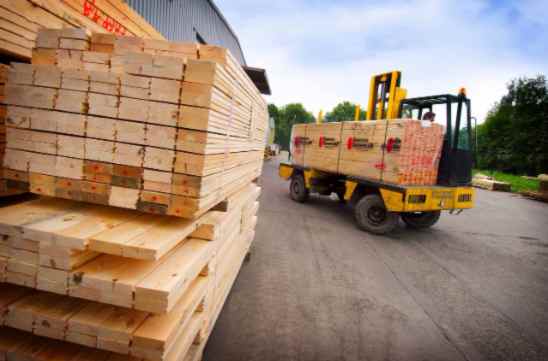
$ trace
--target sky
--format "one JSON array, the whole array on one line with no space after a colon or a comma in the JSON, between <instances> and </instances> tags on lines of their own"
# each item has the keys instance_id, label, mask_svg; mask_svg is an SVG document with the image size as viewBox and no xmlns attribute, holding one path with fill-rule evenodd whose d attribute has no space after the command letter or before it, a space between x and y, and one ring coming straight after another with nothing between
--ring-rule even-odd
<instances>
[{"instance_id":1,"label":"sky","mask_svg":"<svg viewBox=\"0 0 548 361\"><path fill-rule=\"evenodd\" d=\"M239 38L248 65L266 69L273 94L266 99L279 106L298 101L315 114L321 110L328 111L339 102L346 100L366 106L369 90L369 82L372 75L394 70L402 70L402 86L408 90L408 97L424 96L445 93L457 93L459 88L465 87L472 102L472 113L481 122L494 104L506 92L506 84L514 78L548 73L548 0L337 0L215 0Z\"/></svg>"}]
</instances>

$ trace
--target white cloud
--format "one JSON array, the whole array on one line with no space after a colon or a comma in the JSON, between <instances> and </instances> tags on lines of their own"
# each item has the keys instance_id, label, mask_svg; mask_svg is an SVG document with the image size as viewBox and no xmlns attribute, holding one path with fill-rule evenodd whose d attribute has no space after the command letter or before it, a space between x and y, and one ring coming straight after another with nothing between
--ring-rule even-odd
<instances>
[{"instance_id":1,"label":"white cloud","mask_svg":"<svg viewBox=\"0 0 548 361\"><path fill-rule=\"evenodd\" d=\"M504 94L506 83L513 78L526 75L531 76L548 71L547 61L537 55L545 55L547 39L539 39L546 31L546 16L538 15L547 8L538 5L543 1L521 1L519 7L492 7L489 1L472 0L356 1L272 1L259 3L249 0L217 0L240 39L249 65L267 68L273 94L268 100L280 105L292 102L301 102L309 109L317 112L321 109L328 110L341 100L349 100L365 105L368 97L370 75L396 69L403 70L403 86L407 88L411 97L449 92L456 93L459 87L465 86L472 101L474 114L481 120L493 104ZM533 43L524 45L524 38L536 39ZM528 35L529 24L537 31Z\"/></svg>"}]
</instances>

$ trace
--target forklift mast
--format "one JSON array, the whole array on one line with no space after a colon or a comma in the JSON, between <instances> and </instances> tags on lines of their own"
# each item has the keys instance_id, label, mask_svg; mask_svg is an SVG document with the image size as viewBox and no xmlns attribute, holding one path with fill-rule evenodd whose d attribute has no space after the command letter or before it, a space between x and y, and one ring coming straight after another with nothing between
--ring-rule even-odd
<instances>
[{"instance_id":1,"label":"forklift mast","mask_svg":"<svg viewBox=\"0 0 548 361\"><path fill-rule=\"evenodd\" d=\"M400 104L402 100L406 98L407 93L406 89L400 87L401 81L401 71L393 71L391 72L385 73L373 76L370 83L370 91L367 112L367 120L375 120L396 119L400 117Z\"/></svg>"}]
</instances>

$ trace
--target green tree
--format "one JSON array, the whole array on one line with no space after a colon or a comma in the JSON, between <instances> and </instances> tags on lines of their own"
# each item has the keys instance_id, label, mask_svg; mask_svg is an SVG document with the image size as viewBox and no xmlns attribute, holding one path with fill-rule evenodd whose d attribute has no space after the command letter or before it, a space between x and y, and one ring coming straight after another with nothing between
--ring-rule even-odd
<instances>
[{"instance_id":1,"label":"green tree","mask_svg":"<svg viewBox=\"0 0 548 361\"><path fill-rule=\"evenodd\" d=\"M348 101L344 101L335 106L332 111L327 113L324 119L329 122L347 121L351 121L355 119L355 112L356 104L352 103ZM365 110L360 110L360 120L366 119L366 114Z\"/></svg>"},{"instance_id":2,"label":"green tree","mask_svg":"<svg viewBox=\"0 0 548 361\"><path fill-rule=\"evenodd\" d=\"M275 119L275 120L278 119L279 115L279 111L278 107L274 104L270 103L272 104L268 104L268 108L269 116Z\"/></svg>"},{"instance_id":3,"label":"green tree","mask_svg":"<svg viewBox=\"0 0 548 361\"><path fill-rule=\"evenodd\" d=\"M275 124L275 143L280 145L282 149L289 150L289 145L292 127L294 124L314 122L315 119L311 112L307 111L301 103L292 103L278 108L275 104L269 104L269 113L272 118L274 118Z\"/></svg>"},{"instance_id":4,"label":"green tree","mask_svg":"<svg viewBox=\"0 0 548 361\"><path fill-rule=\"evenodd\" d=\"M488 114L484 123L478 126L477 130L478 140L478 167L488 169L514 173L534 175L548 172L548 88L545 76L539 76L535 78L522 78L511 81L508 85L508 91Z\"/></svg>"}]
</instances>

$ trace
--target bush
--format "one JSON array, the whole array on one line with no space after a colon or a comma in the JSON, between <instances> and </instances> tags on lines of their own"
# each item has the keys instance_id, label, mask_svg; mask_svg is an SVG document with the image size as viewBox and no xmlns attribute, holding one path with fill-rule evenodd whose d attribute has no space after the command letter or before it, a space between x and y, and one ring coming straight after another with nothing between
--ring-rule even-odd
<instances>
[{"instance_id":1,"label":"bush","mask_svg":"<svg viewBox=\"0 0 548 361\"><path fill-rule=\"evenodd\" d=\"M524 78L513 80L508 86L508 92L493 108L489 113L484 123L478 126L478 148L477 153L478 161L477 168L488 169L517 174L535 175L548 172L548 90L545 76L539 76L535 78Z\"/></svg>"}]
</instances>

